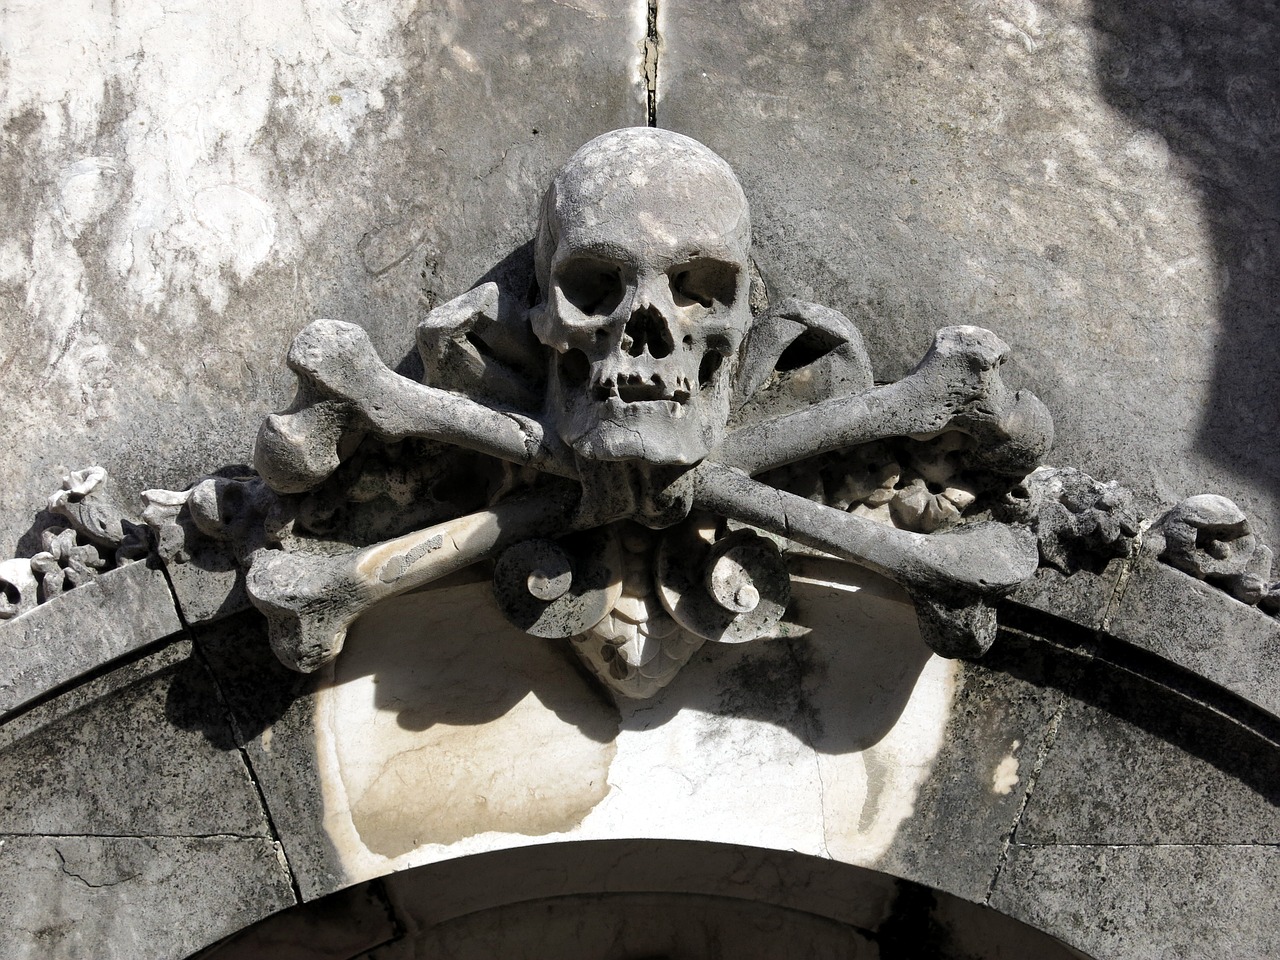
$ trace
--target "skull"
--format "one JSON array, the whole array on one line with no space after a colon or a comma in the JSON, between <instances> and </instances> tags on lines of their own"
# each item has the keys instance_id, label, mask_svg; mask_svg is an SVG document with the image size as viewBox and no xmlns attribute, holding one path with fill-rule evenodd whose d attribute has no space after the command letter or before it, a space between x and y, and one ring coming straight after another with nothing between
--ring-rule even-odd
<instances>
[{"instance_id":1,"label":"skull","mask_svg":"<svg viewBox=\"0 0 1280 960\"><path fill-rule=\"evenodd\" d=\"M530 312L533 332L551 350L547 411L563 440L581 460L641 461L652 466L697 464L723 438L740 347L752 320L749 302L750 214L745 196L729 165L699 142L667 130L632 128L610 132L584 145L556 175L543 201L535 251L538 280L545 299Z\"/></svg>"}]
</instances>

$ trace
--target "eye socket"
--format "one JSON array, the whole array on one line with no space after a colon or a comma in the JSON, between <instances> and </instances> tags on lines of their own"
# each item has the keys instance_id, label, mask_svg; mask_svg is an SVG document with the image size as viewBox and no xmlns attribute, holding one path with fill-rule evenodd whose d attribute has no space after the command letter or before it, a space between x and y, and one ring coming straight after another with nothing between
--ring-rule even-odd
<instances>
[{"instance_id":1,"label":"eye socket","mask_svg":"<svg viewBox=\"0 0 1280 960\"><path fill-rule=\"evenodd\" d=\"M678 267L670 272L670 284L676 306L683 307L696 303L709 309L715 302L730 307L736 298L739 269L737 265L721 261L708 259L695 261Z\"/></svg>"},{"instance_id":2,"label":"eye socket","mask_svg":"<svg viewBox=\"0 0 1280 960\"><path fill-rule=\"evenodd\" d=\"M617 307L626 291L619 266L600 259L581 257L566 262L559 267L556 274L556 282L561 292L571 304L583 313L595 315L610 315Z\"/></svg>"}]
</instances>

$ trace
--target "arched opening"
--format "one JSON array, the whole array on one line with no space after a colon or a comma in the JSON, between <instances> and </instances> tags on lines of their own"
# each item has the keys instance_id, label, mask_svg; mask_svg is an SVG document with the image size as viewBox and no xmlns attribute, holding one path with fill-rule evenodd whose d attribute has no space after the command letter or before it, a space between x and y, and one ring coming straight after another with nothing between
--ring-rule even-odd
<instances>
[{"instance_id":1,"label":"arched opening","mask_svg":"<svg viewBox=\"0 0 1280 960\"><path fill-rule=\"evenodd\" d=\"M192 960L320 960L397 960L437 956L460 960L495 957L570 960L704 960L787 957L826 958L985 960L1033 956L1045 960L1078 960L1085 956L1042 932L984 906L886 874L809 855L727 844L686 841L633 840L556 843L478 854L402 871L272 915L200 953Z\"/></svg>"}]
</instances>

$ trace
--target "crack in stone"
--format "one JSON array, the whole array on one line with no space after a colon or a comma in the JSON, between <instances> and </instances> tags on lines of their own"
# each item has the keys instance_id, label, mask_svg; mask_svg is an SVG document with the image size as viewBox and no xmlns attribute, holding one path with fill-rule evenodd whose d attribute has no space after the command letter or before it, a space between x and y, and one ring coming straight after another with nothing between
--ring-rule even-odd
<instances>
[{"instance_id":1,"label":"crack in stone","mask_svg":"<svg viewBox=\"0 0 1280 960\"><path fill-rule=\"evenodd\" d=\"M190 639L193 656L197 657L209 677L227 722L230 726L245 773L256 794L269 835L258 839L270 839L276 846L279 859L288 877L290 887L296 903L304 902L296 872L284 848L281 835L276 825L264 790L256 774L251 758L245 745L246 740L235 713L223 688L221 679L206 655L198 638L188 625L185 629Z\"/></svg>"},{"instance_id":2,"label":"crack in stone","mask_svg":"<svg viewBox=\"0 0 1280 960\"><path fill-rule=\"evenodd\" d=\"M797 711L802 718L806 736L806 744L813 758L815 774L818 785L820 836L823 851L828 859L836 859L830 851L828 839L829 835L827 814L826 785L823 775L821 758L816 747L820 722L804 688L803 679L805 669L793 642L787 641L787 650L788 656L797 673L797 692L798 696Z\"/></svg>"},{"instance_id":3,"label":"crack in stone","mask_svg":"<svg viewBox=\"0 0 1280 960\"><path fill-rule=\"evenodd\" d=\"M1123 559L1112 590L1103 609L1097 628L1097 632L1105 636L1111 632L1112 621L1128 588L1131 577L1144 548L1145 535L1155 521L1148 519L1141 523L1128 556Z\"/></svg>"},{"instance_id":4,"label":"crack in stone","mask_svg":"<svg viewBox=\"0 0 1280 960\"><path fill-rule=\"evenodd\" d=\"M644 60L643 67L647 93L647 127L657 127L657 97L660 41L657 24L658 16L658 0L648 0L647 13L647 31L644 46Z\"/></svg>"},{"instance_id":5,"label":"crack in stone","mask_svg":"<svg viewBox=\"0 0 1280 960\"><path fill-rule=\"evenodd\" d=\"M1035 763L1028 777L1027 786L1003 844L982 903L988 907L1011 849L1015 843L1016 832L1034 791L1039 776L1056 740L1056 736L1065 708L1065 697L1060 697L1054 713L1050 719L1038 751Z\"/></svg>"},{"instance_id":6,"label":"crack in stone","mask_svg":"<svg viewBox=\"0 0 1280 960\"><path fill-rule=\"evenodd\" d=\"M94 883L87 878L71 869L68 864L65 856L55 844L54 849L60 861L60 867L63 873L80 881L87 887L95 889L110 887L131 881L138 878L141 874L135 873L125 877L121 877L110 882Z\"/></svg>"}]
</instances>

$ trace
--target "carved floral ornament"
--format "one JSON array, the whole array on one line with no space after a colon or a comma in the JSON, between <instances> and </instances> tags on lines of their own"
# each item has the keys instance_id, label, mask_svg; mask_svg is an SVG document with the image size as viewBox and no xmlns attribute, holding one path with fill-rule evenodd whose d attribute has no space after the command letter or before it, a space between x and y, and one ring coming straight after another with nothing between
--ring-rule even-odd
<instances>
[{"instance_id":1,"label":"carved floral ornament","mask_svg":"<svg viewBox=\"0 0 1280 960\"><path fill-rule=\"evenodd\" d=\"M360 326L319 320L296 336L287 358L300 386L290 408L266 418L257 436L254 469L204 478L185 491L146 491L145 529L96 496L101 470L70 476L49 506L69 527L49 530L39 556L0 564L0 617L17 615L102 570L154 550L170 564L216 544L235 553L253 604L267 616L272 649L292 669L312 671L339 655L348 626L373 604L483 561L493 561L495 600L509 621L536 637L565 638L600 680L621 696L648 697L668 683L704 642L737 643L805 633L790 611L789 556L818 552L871 570L901 584L914 600L925 640L942 656L980 656L996 637L995 602L1046 565L1065 571L1127 553L1142 527L1127 491L1072 470L1036 469L1053 440L1050 415L1034 394L1008 389L999 374L1009 349L993 332L972 326L945 327L914 371L896 383L876 385L858 328L834 309L792 299L771 303L750 258L750 207L730 167L703 145L669 131L640 128L610 132L583 146L557 174L543 199L535 243L536 292L530 297L488 282L429 312L416 331L423 376L416 380L385 367ZM1270 580L1270 556L1231 501L1207 495L1180 503L1159 526L1168 561L1274 614L1280 606L1280 586Z\"/></svg>"}]
</instances>

